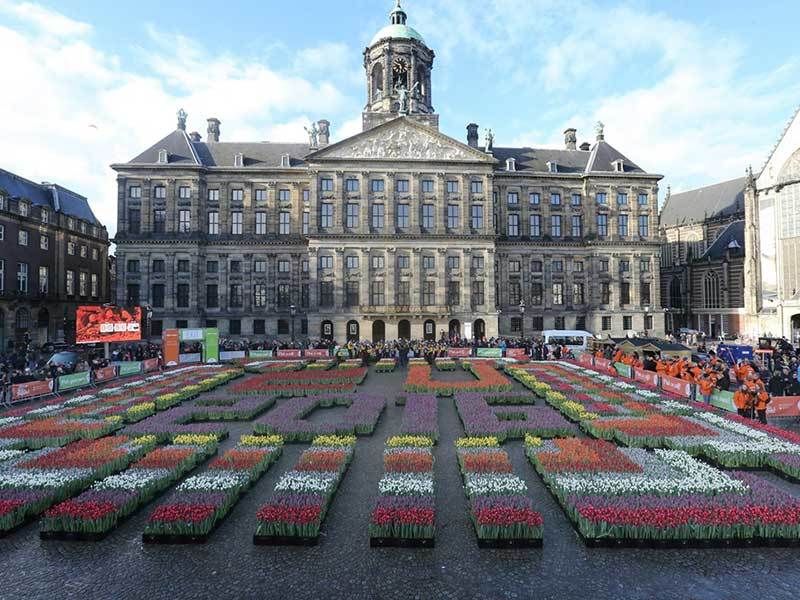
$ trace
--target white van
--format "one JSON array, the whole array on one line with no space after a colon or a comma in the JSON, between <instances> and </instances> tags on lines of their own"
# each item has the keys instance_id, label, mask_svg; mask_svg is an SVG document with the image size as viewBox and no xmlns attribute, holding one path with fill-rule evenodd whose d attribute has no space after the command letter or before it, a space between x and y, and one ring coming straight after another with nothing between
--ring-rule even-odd
<instances>
[{"instance_id":1,"label":"white van","mask_svg":"<svg viewBox=\"0 0 800 600\"><path fill-rule=\"evenodd\" d=\"M546 330L542 332L546 345L553 345L557 344L561 346L566 346L574 352L579 351L585 351L588 346L588 340L593 339L595 336L590 332L578 330Z\"/></svg>"}]
</instances>

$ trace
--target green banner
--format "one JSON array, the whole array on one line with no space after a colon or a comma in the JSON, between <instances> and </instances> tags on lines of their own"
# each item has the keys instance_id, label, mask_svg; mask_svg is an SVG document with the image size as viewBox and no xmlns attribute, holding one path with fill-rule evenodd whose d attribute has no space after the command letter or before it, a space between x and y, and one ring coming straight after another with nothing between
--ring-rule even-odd
<instances>
[{"instance_id":1,"label":"green banner","mask_svg":"<svg viewBox=\"0 0 800 600\"><path fill-rule=\"evenodd\" d=\"M207 328L203 330L203 341L205 357L205 363L215 363L219 362L219 330L216 328Z\"/></svg>"},{"instance_id":2,"label":"green banner","mask_svg":"<svg viewBox=\"0 0 800 600\"><path fill-rule=\"evenodd\" d=\"M619 375L624 377L631 378L633 377L631 367L632 366L619 362L614 363L614 367Z\"/></svg>"},{"instance_id":3,"label":"green banner","mask_svg":"<svg viewBox=\"0 0 800 600\"><path fill-rule=\"evenodd\" d=\"M736 412L736 407L733 401L733 393L719 390L715 390L711 398L711 405L718 408L731 412ZM702 403L703 399L700 393L699 386L698 386L695 393L695 400Z\"/></svg>"},{"instance_id":4,"label":"green banner","mask_svg":"<svg viewBox=\"0 0 800 600\"><path fill-rule=\"evenodd\" d=\"M119 363L119 377L127 376L135 374L139 374L141 371L141 361L128 361Z\"/></svg>"},{"instance_id":5,"label":"green banner","mask_svg":"<svg viewBox=\"0 0 800 600\"><path fill-rule=\"evenodd\" d=\"M59 392L79 388L90 384L90 371L59 376L57 379Z\"/></svg>"},{"instance_id":6,"label":"green banner","mask_svg":"<svg viewBox=\"0 0 800 600\"><path fill-rule=\"evenodd\" d=\"M502 348L477 348L476 353L476 357L481 358L502 358Z\"/></svg>"},{"instance_id":7,"label":"green banner","mask_svg":"<svg viewBox=\"0 0 800 600\"><path fill-rule=\"evenodd\" d=\"M350 355L349 354L348 350L340 349L337 354L337 356L344 359L348 359Z\"/></svg>"},{"instance_id":8,"label":"green banner","mask_svg":"<svg viewBox=\"0 0 800 600\"><path fill-rule=\"evenodd\" d=\"M271 358L273 355L273 350L250 350L249 353L249 357L255 359Z\"/></svg>"}]
</instances>

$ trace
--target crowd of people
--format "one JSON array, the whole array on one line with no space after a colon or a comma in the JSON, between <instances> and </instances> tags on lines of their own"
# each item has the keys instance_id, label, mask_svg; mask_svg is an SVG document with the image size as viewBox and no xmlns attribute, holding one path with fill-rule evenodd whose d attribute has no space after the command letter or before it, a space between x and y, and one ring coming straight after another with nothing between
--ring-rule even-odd
<instances>
[{"instance_id":1,"label":"crowd of people","mask_svg":"<svg viewBox=\"0 0 800 600\"><path fill-rule=\"evenodd\" d=\"M705 357L693 361L689 357L681 356L672 358L652 353L645 353L641 356L636 352L627 354L619 347L607 346L596 351L595 356L611 360L613 370L613 363L620 363L682 380L696 385L704 402L709 405L715 390L733 392L733 401L740 416L748 416L766 423L767 406L773 397L800 396L800 364L797 353L791 345L782 345L771 354L769 361L755 360L741 360L727 362L703 344L697 348L697 356Z\"/></svg>"}]
</instances>

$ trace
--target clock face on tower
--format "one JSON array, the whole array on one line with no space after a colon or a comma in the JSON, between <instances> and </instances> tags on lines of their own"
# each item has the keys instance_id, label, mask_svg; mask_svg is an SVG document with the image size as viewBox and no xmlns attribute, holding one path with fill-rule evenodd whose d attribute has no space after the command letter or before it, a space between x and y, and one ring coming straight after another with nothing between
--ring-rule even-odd
<instances>
[{"instance_id":1,"label":"clock face on tower","mask_svg":"<svg viewBox=\"0 0 800 600\"><path fill-rule=\"evenodd\" d=\"M401 58L395 58L392 63L393 83L393 87L396 88L401 86L407 89L408 87L408 66L405 60Z\"/></svg>"}]
</instances>

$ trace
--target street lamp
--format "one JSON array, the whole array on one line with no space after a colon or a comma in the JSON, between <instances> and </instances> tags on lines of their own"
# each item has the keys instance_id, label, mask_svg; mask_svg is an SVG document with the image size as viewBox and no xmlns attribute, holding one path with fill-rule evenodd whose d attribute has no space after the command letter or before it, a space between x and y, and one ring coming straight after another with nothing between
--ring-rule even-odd
<instances>
[{"instance_id":1,"label":"street lamp","mask_svg":"<svg viewBox=\"0 0 800 600\"><path fill-rule=\"evenodd\" d=\"M644 322L644 337L647 338L648 336L648 319L650 315L651 307L647 305L644 309L645 313Z\"/></svg>"},{"instance_id":2,"label":"street lamp","mask_svg":"<svg viewBox=\"0 0 800 600\"><path fill-rule=\"evenodd\" d=\"M297 313L297 307L292 303L289 308L291 317L291 334L292 344L295 340L295 317Z\"/></svg>"},{"instance_id":3,"label":"street lamp","mask_svg":"<svg viewBox=\"0 0 800 600\"><path fill-rule=\"evenodd\" d=\"M151 305L147 305L143 308L145 308L145 312L147 323L146 332L146 336L149 343L151 335L151 329L152 331L151 323L153 312Z\"/></svg>"},{"instance_id":4,"label":"street lamp","mask_svg":"<svg viewBox=\"0 0 800 600\"><path fill-rule=\"evenodd\" d=\"M524 317L526 306L524 300L525 299L521 299L519 304L519 308L521 315L521 337L524 341Z\"/></svg>"}]
</instances>

